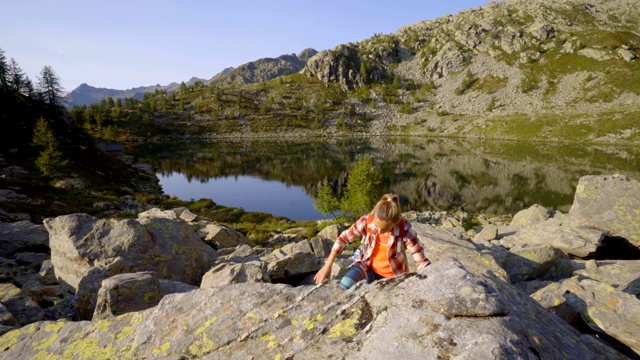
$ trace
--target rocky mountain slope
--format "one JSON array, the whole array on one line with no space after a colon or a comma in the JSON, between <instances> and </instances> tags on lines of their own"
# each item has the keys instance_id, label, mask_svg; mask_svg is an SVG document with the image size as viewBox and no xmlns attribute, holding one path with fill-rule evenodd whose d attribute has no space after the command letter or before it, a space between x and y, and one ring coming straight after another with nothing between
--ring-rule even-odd
<instances>
[{"instance_id":1,"label":"rocky mountain slope","mask_svg":"<svg viewBox=\"0 0 640 360\"><path fill-rule=\"evenodd\" d=\"M588 140L637 139L640 132L636 125L640 112L640 60L640 1L632 0L583 2L570 0L556 2L509 0L489 3L485 7L465 10L457 14L405 26L394 34L378 35L358 43L341 45L332 50L323 51L309 60L304 72L327 83L338 83L345 89L367 89L359 91L358 101L373 108L360 110L370 112L375 119L380 119L379 129L390 125L407 126L407 131L447 135L511 137L520 133L534 133L538 140L561 137L560 132L574 133L589 132ZM394 79L399 90L396 98L392 99L386 90L378 85L391 85Z\"/></svg>"},{"instance_id":2,"label":"rocky mountain slope","mask_svg":"<svg viewBox=\"0 0 640 360\"><path fill-rule=\"evenodd\" d=\"M317 51L309 48L304 50L298 55L294 54L282 55L276 58L264 58L241 65L234 69L216 76L210 79L209 83L216 86L244 85L262 82L273 79L277 77L298 72L304 68L306 61L317 53Z\"/></svg>"}]
</instances>

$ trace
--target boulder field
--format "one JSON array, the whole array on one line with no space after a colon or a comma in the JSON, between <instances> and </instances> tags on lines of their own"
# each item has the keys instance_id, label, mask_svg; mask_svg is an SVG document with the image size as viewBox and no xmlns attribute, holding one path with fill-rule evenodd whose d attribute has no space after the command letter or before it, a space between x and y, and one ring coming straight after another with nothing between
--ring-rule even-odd
<instances>
[{"instance_id":1,"label":"boulder field","mask_svg":"<svg viewBox=\"0 0 640 360\"><path fill-rule=\"evenodd\" d=\"M0 224L1 263L0 306L0 357L8 359L137 359L141 358L272 359L387 359L391 358L458 359L617 359L640 358L640 265L638 223L640 216L640 182L620 174L581 177L572 208L567 215L535 205L516 214L512 219L481 217L482 226L465 232L456 218L442 213L404 213L414 226L433 264L425 269L370 284L360 283L346 292L339 289L336 281L350 263L348 249L336 262L330 283L314 285L311 277L321 267L341 226L331 225L309 240L291 233L274 236L268 246L256 246L243 235L190 213L187 209L149 210L130 220L100 219L84 214L73 214L45 220L44 226L25 222Z\"/></svg>"}]
</instances>

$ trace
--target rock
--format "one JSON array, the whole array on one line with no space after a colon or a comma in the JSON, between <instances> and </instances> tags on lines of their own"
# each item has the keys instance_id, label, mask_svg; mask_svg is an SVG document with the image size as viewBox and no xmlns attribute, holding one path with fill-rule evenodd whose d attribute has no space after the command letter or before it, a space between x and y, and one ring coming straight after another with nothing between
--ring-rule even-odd
<instances>
[{"instance_id":1,"label":"rock","mask_svg":"<svg viewBox=\"0 0 640 360\"><path fill-rule=\"evenodd\" d=\"M637 335L640 330L640 300L633 295L620 291L609 285L590 279L577 276L548 286L531 295L535 299L547 308L569 307L582 317L583 322L598 333L605 333L627 346L636 353L640 353L640 339Z\"/></svg>"},{"instance_id":2,"label":"rock","mask_svg":"<svg viewBox=\"0 0 640 360\"><path fill-rule=\"evenodd\" d=\"M233 359L255 358L356 359L387 359L391 358L424 359L446 358L469 359L625 359L590 335L582 335L561 320L495 277L471 273L452 258L435 264L415 275L359 285L346 292L339 290L334 282L328 285L292 287L280 284L254 283L232 284L166 296L156 307L107 320L88 322L39 322L0 336L0 348L6 358L33 358L37 353L53 358L145 358L160 357L169 359L184 358Z\"/></svg>"},{"instance_id":3,"label":"rock","mask_svg":"<svg viewBox=\"0 0 640 360\"><path fill-rule=\"evenodd\" d=\"M532 26L529 27L528 31L536 38L540 40L552 39L555 38L556 32L555 28L553 26L539 22L535 22Z\"/></svg>"},{"instance_id":4,"label":"rock","mask_svg":"<svg viewBox=\"0 0 640 360\"><path fill-rule=\"evenodd\" d=\"M271 238L267 242L270 247L275 247L282 246L293 243L298 242L303 240L304 239L295 234L279 234L275 235Z\"/></svg>"},{"instance_id":5,"label":"rock","mask_svg":"<svg viewBox=\"0 0 640 360\"><path fill-rule=\"evenodd\" d=\"M628 49L620 48L619 50L618 48L618 53L625 61L630 62L636 59L636 55Z\"/></svg>"},{"instance_id":6,"label":"rock","mask_svg":"<svg viewBox=\"0 0 640 360\"><path fill-rule=\"evenodd\" d=\"M315 237L310 240L309 241L315 255L319 258L325 258L329 256L333 245L334 241L330 240L326 238L319 237Z\"/></svg>"},{"instance_id":7,"label":"rock","mask_svg":"<svg viewBox=\"0 0 640 360\"><path fill-rule=\"evenodd\" d=\"M48 259L43 262L39 271L40 278L42 283L46 285L50 285L57 284L57 279L55 275L54 269L50 259Z\"/></svg>"},{"instance_id":8,"label":"rock","mask_svg":"<svg viewBox=\"0 0 640 360\"><path fill-rule=\"evenodd\" d=\"M496 238L498 234L498 227L494 225L488 225L483 227L481 231L476 235L472 238L474 242L479 242L488 241L496 239Z\"/></svg>"},{"instance_id":9,"label":"rock","mask_svg":"<svg viewBox=\"0 0 640 360\"><path fill-rule=\"evenodd\" d=\"M599 230L584 228L573 228L546 226L542 225L537 227L530 228L518 231L513 235L505 237L500 240L500 245L506 248L511 248L515 246L530 246L549 245L559 249L567 254L583 258L593 255L601 244L605 234Z\"/></svg>"},{"instance_id":10,"label":"rock","mask_svg":"<svg viewBox=\"0 0 640 360\"><path fill-rule=\"evenodd\" d=\"M606 232L610 235L624 238L636 247L640 247L640 197L640 182L624 175L594 175L592 176L585 176L580 179L577 186L574 201L568 215L567 226L572 227L592 227Z\"/></svg>"},{"instance_id":11,"label":"rock","mask_svg":"<svg viewBox=\"0 0 640 360\"><path fill-rule=\"evenodd\" d=\"M0 303L4 304L8 310L14 317L18 325L23 326L44 319L44 312L35 301L23 293L19 288L12 284L0 283Z\"/></svg>"},{"instance_id":12,"label":"rock","mask_svg":"<svg viewBox=\"0 0 640 360\"><path fill-rule=\"evenodd\" d=\"M3 178L7 179L11 179L19 176L28 174L28 170L27 172L24 168L17 166L10 166L8 167L3 169L1 173L0 174Z\"/></svg>"},{"instance_id":13,"label":"rock","mask_svg":"<svg viewBox=\"0 0 640 360\"><path fill-rule=\"evenodd\" d=\"M241 245L236 248L228 248L218 251L219 259L231 262L241 263L260 259L258 258L256 249L248 245ZM229 254L224 256L219 256L224 250L229 251Z\"/></svg>"},{"instance_id":14,"label":"rock","mask_svg":"<svg viewBox=\"0 0 640 360\"><path fill-rule=\"evenodd\" d=\"M426 67L424 71L427 78L434 80L441 78L453 72L460 71L464 68L466 58L464 52L458 47L452 43L448 43L439 51Z\"/></svg>"},{"instance_id":15,"label":"rock","mask_svg":"<svg viewBox=\"0 0 640 360\"><path fill-rule=\"evenodd\" d=\"M464 228L461 225L459 221L453 218L449 218L445 220L444 220L442 224L442 228L447 230L454 234L456 237L461 238L465 232Z\"/></svg>"},{"instance_id":16,"label":"rock","mask_svg":"<svg viewBox=\"0 0 640 360\"><path fill-rule=\"evenodd\" d=\"M21 286L21 285L27 281L36 273L34 269L29 267L19 265L15 260L0 257L0 278L1 282L8 282L17 284Z\"/></svg>"},{"instance_id":17,"label":"rock","mask_svg":"<svg viewBox=\"0 0 640 360\"><path fill-rule=\"evenodd\" d=\"M633 295L640 299L640 260L609 260L601 261L591 260L585 263L583 267L574 271L574 274L587 278L592 279L611 286L617 290Z\"/></svg>"},{"instance_id":18,"label":"rock","mask_svg":"<svg viewBox=\"0 0 640 360\"><path fill-rule=\"evenodd\" d=\"M49 308L59 301L66 295L64 289L59 285L46 285L41 283L39 275L24 283L21 289L22 293L30 298L43 308Z\"/></svg>"},{"instance_id":19,"label":"rock","mask_svg":"<svg viewBox=\"0 0 640 360\"><path fill-rule=\"evenodd\" d=\"M542 280L558 280L572 276L573 270L569 258L560 250L549 245L540 245L529 247L513 247L506 256L503 266L509 276L509 280L513 283L537 279Z\"/></svg>"},{"instance_id":20,"label":"rock","mask_svg":"<svg viewBox=\"0 0 640 360\"><path fill-rule=\"evenodd\" d=\"M22 252L14 255L14 259L16 260L18 264L29 267L33 268L34 270L38 270L42 267L43 262L50 259L50 255L43 253Z\"/></svg>"},{"instance_id":21,"label":"rock","mask_svg":"<svg viewBox=\"0 0 640 360\"><path fill-rule=\"evenodd\" d=\"M18 324L15 318L11 313L6 307L6 306L1 303L0 304L0 325L2 326L6 326L13 327L17 325Z\"/></svg>"},{"instance_id":22,"label":"rock","mask_svg":"<svg viewBox=\"0 0 640 360\"><path fill-rule=\"evenodd\" d=\"M252 261L244 263L223 263L215 266L204 275L199 288L209 288L222 285L236 283L257 282L261 282L265 276L264 269L266 266L261 261Z\"/></svg>"},{"instance_id":23,"label":"rock","mask_svg":"<svg viewBox=\"0 0 640 360\"><path fill-rule=\"evenodd\" d=\"M93 316L94 319L103 319L150 308L158 304L162 297L160 290L160 285L155 272L143 272L119 274L108 278L102 281L102 285L98 293L97 302Z\"/></svg>"},{"instance_id":24,"label":"rock","mask_svg":"<svg viewBox=\"0 0 640 360\"><path fill-rule=\"evenodd\" d=\"M28 201L28 197L25 195L18 194L13 190L4 189L0 189L0 200L9 202L16 201Z\"/></svg>"},{"instance_id":25,"label":"rock","mask_svg":"<svg viewBox=\"0 0 640 360\"><path fill-rule=\"evenodd\" d=\"M610 60L611 58L608 53L608 52L600 50L598 50L590 48L586 48L578 50L577 54L583 56L594 59L599 61Z\"/></svg>"},{"instance_id":26,"label":"rock","mask_svg":"<svg viewBox=\"0 0 640 360\"><path fill-rule=\"evenodd\" d=\"M436 228L430 225L413 222L412 225L417 234L424 249L426 256L433 262L439 261L451 256L459 259L466 268L475 273L481 273L486 270L490 270L499 277L504 280L508 281L508 275L491 254L478 252L475 246L471 242L459 239L452 233L442 228ZM407 253L410 265L413 265L413 258Z\"/></svg>"},{"instance_id":27,"label":"rock","mask_svg":"<svg viewBox=\"0 0 640 360\"><path fill-rule=\"evenodd\" d=\"M88 182L85 180L84 180L76 178L72 179L64 179L58 180L54 183L54 187L64 189L86 189L88 186Z\"/></svg>"},{"instance_id":28,"label":"rock","mask_svg":"<svg viewBox=\"0 0 640 360\"><path fill-rule=\"evenodd\" d=\"M118 274L145 271L156 271L160 277L193 285L199 285L202 275L214 264L216 257L215 251L201 241L191 227L183 221L161 217L157 218L145 216L137 220L108 220L98 219L86 214L75 214L46 219L44 223L50 234L51 244L51 259L58 280L77 295L78 313L81 318L86 319L90 318L95 308L98 290L102 280Z\"/></svg>"},{"instance_id":29,"label":"rock","mask_svg":"<svg viewBox=\"0 0 640 360\"><path fill-rule=\"evenodd\" d=\"M290 254L303 253L309 254L314 253L313 249L311 245L308 240L304 240L294 243L288 244L281 248L280 250L286 254Z\"/></svg>"},{"instance_id":30,"label":"rock","mask_svg":"<svg viewBox=\"0 0 640 360\"><path fill-rule=\"evenodd\" d=\"M192 291L199 288L198 286L191 285L176 281L169 280L163 279L159 279L159 286L160 292L163 297L170 294L179 293L184 293Z\"/></svg>"},{"instance_id":31,"label":"rock","mask_svg":"<svg viewBox=\"0 0 640 360\"><path fill-rule=\"evenodd\" d=\"M24 250L38 248L45 248L49 246L49 234L43 225L38 225L28 221L18 221L20 222L10 223L0 222L0 254L10 255L19 250Z\"/></svg>"},{"instance_id":32,"label":"rock","mask_svg":"<svg viewBox=\"0 0 640 360\"><path fill-rule=\"evenodd\" d=\"M533 204L530 208L523 210L519 211L513 218L510 225L514 227L523 228L531 226L544 221L549 218L549 211L545 208L537 204Z\"/></svg>"},{"instance_id":33,"label":"rock","mask_svg":"<svg viewBox=\"0 0 640 360\"><path fill-rule=\"evenodd\" d=\"M325 261L319 259L312 253L294 253L292 254L269 263L267 267L266 274L272 282L289 282L293 279L308 275L316 272L321 268Z\"/></svg>"},{"instance_id":34,"label":"rock","mask_svg":"<svg viewBox=\"0 0 640 360\"><path fill-rule=\"evenodd\" d=\"M245 235L234 230L226 226L219 224L220 225L212 224L208 224L198 230L198 234L202 240L216 249L233 248L242 245L249 245L250 242Z\"/></svg>"},{"instance_id":35,"label":"rock","mask_svg":"<svg viewBox=\"0 0 640 360\"><path fill-rule=\"evenodd\" d=\"M340 234L341 232L341 228L338 224L333 224L326 227L316 235L320 238L328 239L332 241L335 241Z\"/></svg>"}]
</instances>

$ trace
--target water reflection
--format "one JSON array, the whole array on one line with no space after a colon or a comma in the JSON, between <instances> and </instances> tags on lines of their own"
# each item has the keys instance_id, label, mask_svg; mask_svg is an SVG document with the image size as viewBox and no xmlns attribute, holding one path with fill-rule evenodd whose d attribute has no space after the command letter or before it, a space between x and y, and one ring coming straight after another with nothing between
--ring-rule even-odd
<instances>
[{"instance_id":1,"label":"water reflection","mask_svg":"<svg viewBox=\"0 0 640 360\"><path fill-rule=\"evenodd\" d=\"M375 165L382 171L386 188L402 196L404 210L453 210L462 209L472 212L499 214L514 213L535 203L565 212L569 211L578 179L583 175L621 173L640 180L640 147L597 146L501 141L419 138L415 139L393 138L349 139L326 141L283 141L269 140L219 141L206 143L146 144L137 149L137 154L156 166L161 177L181 175L185 178L184 187L193 187L197 181L216 188L221 186L216 179L238 176L249 176L267 181L275 181L292 187L293 192L303 189L308 197L313 198L320 182L326 177L339 192L344 188L348 170L360 156L371 156ZM239 206L225 203L209 195L212 191L208 190L187 198L208 197L223 205ZM302 202L282 197L281 201L291 203ZM266 208L260 211L275 213L272 209ZM304 206L313 208L310 199Z\"/></svg>"}]
</instances>

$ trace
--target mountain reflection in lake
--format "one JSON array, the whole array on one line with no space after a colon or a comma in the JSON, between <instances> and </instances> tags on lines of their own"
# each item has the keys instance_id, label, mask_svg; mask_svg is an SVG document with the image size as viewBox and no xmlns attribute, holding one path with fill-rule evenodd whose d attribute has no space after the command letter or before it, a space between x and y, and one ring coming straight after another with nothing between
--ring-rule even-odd
<instances>
[{"instance_id":1,"label":"mountain reflection in lake","mask_svg":"<svg viewBox=\"0 0 640 360\"><path fill-rule=\"evenodd\" d=\"M578 179L584 175L621 173L640 180L640 148L633 147L478 140L392 137L361 139L347 138L328 141L248 140L169 144L147 144L136 148L136 155L155 166L165 193L185 200L207 198L226 206L241 207L248 211L262 211L296 220L321 218L320 214L312 208L316 191L322 179L328 179L337 191L343 191L349 169L361 156L371 156L374 164L382 171L386 190L401 195L403 210L463 210L474 213L511 214L535 204L567 212L570 208Z\"/></svg>"}]
</instances>

